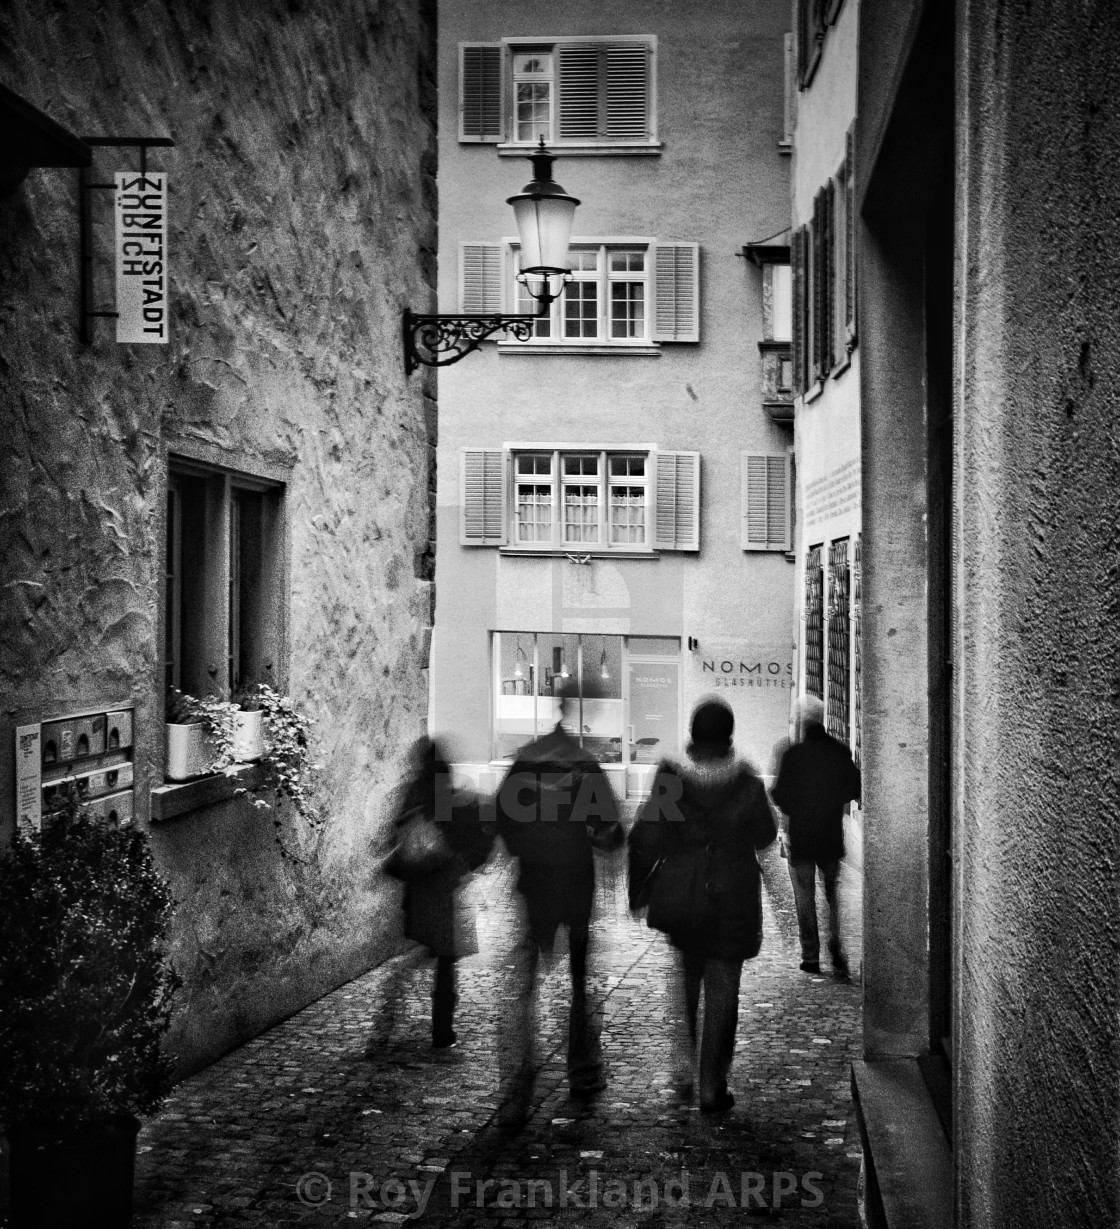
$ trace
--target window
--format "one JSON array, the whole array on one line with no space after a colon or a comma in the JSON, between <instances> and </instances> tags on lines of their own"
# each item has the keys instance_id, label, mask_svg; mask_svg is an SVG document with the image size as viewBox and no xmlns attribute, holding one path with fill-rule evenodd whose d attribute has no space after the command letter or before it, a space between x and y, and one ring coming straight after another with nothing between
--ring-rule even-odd
<instances>
[{"instance_id":1,"label":"window","mask_svg":"<svg viewBox=\"0 0 1120 1229\"><path fill-rule=\"evenodd\" d=\"M574 446L461 450L461 545L502 546L512 550L578 554L699 549L699 453L657 452L647 448L600 449Z\"/></svg>"},{"instance_id":2,"label":"window","mask_svg":"<svg viewBox=\"0 0 1120 1229\"><path fill-rule=\"evenodd\" d=\"M489 44L461 44L460 49L459 106L461 142L503 142L512 153L519 146L535 145L542 136L549 145L563 147L568 155L582 148L601 152L605 147L621 153L658 153L655 124L655 74L656 40L650 35L547 40L517 38Z\"/></svg>"},{"instance_id":3,"label":"window","mask_svg":"<svg viewBox=\"0 0 1120 1229\"><path fill-rule=\"evenodd\" d=\"M741 456L742 502L742 549L747 550L778 551L785 552L791 550L792 493L790 453L786 452L775 454L743 452Z\"/></svg>"},{"instance_id":4,"label":"window","mask_svg":"<svg viewBox=\"0 0 1120 1229\"><path fill-rule=\"evenodd\" d=\"M830 543L828 555L828 675L827 726L829 733L846 744L850 743L851 631L849 543L845 538Z\"/></svg>"},{"instance_id":5,"label":"window","mask_svg":"<svg viewBox=\"0 0 1120 1229\"><path fill-rule=\"evenodd\" d=\"M564 721L586 752L603 764L653 765L664 755L680 749L680 640L675 637L625 637L613 634L498 631L493 633L494 704L493 753L496 760L511 760L526 741L550 731L561 718L560 692L575 691L575 701Z\"/></svg>"},{"instance_id":6,"label":"window","mask_svg":"<svg viewBox=\"0 0 1120 1229\"><path fill-rule=\"evenodd\" d=\"M166 522L164 663L166 684L196 695L220 693L226 696L254 682L278 682L282 636L282 485L176 458L169 472Z\"/></svg>"},{"instance_id":7,"label":"window","mask_svg":"<svg viewBox=\"0 0 1120 1229\"><path fill-rule=\"evenodd\" d=\"M805 592L805 689L808 694L824 699L824 637L823 622L824 618L823 595L822 545L812 546L806 553Z\"/></svg>"},{"instance_id":8,"label":"window","mask_svg":"<svg viewBox=\"0 0 1120 1229\"><path fill-rule=\"evenodd\" d=\"M568 252L573 277L547 313L534 320L531 337L526 342L508 341L502 345L515 349L543 344L575 351L628 349L654 354L653 343L694 343L699 341L699 245L692 243L664 244L641 240L598 242L576 240ZM466 243L461 250L461 303L463 312L480 313L501 311L503 300L520 314L535 315L540 304L516 278L519 251L518 244Z\"/></svg>"},{"instance_id":9,"label":"window","mask_svg":"<svg viewBox=\"0 0 1120 1229\"><path fill-rule=\"evenodd\" d=\"M793 365L794 391L800 394L809 391L817 380L826 380L838 365L843 364L855 345L855 276L852 165L846 158L836 177L823 186L815 198L812 221L794 232L791 240Z\"/></svg>"}]
</instances>

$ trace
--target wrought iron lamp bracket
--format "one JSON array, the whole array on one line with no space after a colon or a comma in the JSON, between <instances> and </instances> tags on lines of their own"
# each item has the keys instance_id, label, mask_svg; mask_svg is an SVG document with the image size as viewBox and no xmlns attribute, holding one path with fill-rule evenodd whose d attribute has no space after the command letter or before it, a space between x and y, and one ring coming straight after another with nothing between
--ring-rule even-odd
<instances>
[{"instance_id":1,"label":"wrought iron lamp bracket","mask_svg":"<svg viewBox=\"0 0 1120 1229\"><path fill-rule=\"evenodd\" d=\"M419 314L406 309L403 315L403 336L406 374L410 374L421 365L435 367L449 366L479 348L481 343L499 331L506 331L514 340L527 341L532 338L534 321L547 315L553 301L560 296L547 293L537 296L542 306L536 313L439 314ZM572 279L569 272L563 279L565 283Z\"/></svg>"}]
</instances>

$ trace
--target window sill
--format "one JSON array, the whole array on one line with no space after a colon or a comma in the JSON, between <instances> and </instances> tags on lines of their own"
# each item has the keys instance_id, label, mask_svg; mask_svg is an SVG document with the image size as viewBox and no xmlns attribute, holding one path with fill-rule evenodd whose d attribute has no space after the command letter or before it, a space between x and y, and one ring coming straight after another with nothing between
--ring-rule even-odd
<instances>
[{"instance_id":1,"label":"window sill","mask_svg":"<svg viewBox=\"0 0 1120 1229\"><path fill-rule=\"evenodd\" d=\"M151 790L151 820L157 822L172 819L231 799L241 792L255 788L263 782L263 769L257 762L233 766L228 770L182 782L169 783Z\"/></svg>"},{"instance_id":2,"label":"window sill","mask_svg":"<svg viewBox=\"0 0 1120 1229\"><path fill-rule=\"evenodd\" d=\"M577 142L552 141L547 144L559 156L659 156L663 145L658 141L627 142L623 141ZM502 142L497 145L497 151L500 157L525 157L535 151L535 142L514 143Z\"/></svg>"},{"instance_id":3,"label":"window sill","mask_svg":"<svg viewBox=\"0 0 1120 1229\"><path fill-rule=\"evenodd\" d=\"M543 342L498 342L498 353L505 355L546 355L555 356L568 355L622 357L659 357L662 352L659 344L632 344L628 345L604 343L580 344L551 343Z\"/></svg>"},{"instance_id":4,"label":"window sill","mask_svg":"<svg viewBox=\"0 0 1120 1229\"><path fill-rule=\"evenodd\" d=\"M504 546L499 548L499 555L526 558L565 558L572 557L572 562L581 562L584 558L597 560L612 559L645 560L656 559L660 553L652 548L644 550L613 550L597 548L587 549L568 549L551 547L538 549L514 546Z\"/></svg>"},{"instance_id":5,"label":"window sill","mask_svg":"<svg viewBox=\"0 0 1120 1229\"><path fill-rule=\"evenodd\" d=\"M850 354L845 354L845 356L836 363L829 374L829 378L833 379L837 378L850 368L851 364L851 359Z\"/></svg>"},{"instance_id":6,"label":"window sill","mask_svg":"<svg viewBox=\"0 0 1120 1229\"><path fill-rule=\"evenodd\" d=\"M816 401L822 395L824 384L822 380L818 379L803 393L803 402L807 405Z\"/></svg>"}]
</instances>

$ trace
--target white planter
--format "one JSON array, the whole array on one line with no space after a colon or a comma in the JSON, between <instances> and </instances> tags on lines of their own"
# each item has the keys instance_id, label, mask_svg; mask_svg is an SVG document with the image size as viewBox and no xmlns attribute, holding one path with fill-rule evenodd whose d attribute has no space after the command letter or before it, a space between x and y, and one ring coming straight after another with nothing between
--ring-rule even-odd
<instances>
[{"instance_id":1,"label":"white planter","mask_svg":"<svg viewBox=\"0 0 1120 1229\"><path fill-rule=\"evenodd\" d=\"M260 759L263 754L263 710L255 711L239 711L234 719L233 756L236 762L250 762Z\"/></svg>"},{"instance_id":2,"label":"white planter","mask_svg":"<svg viewBox=\"0 0 1120 1229\"><path fill-rule=\"evenodd\" d=\"M215 758L213 747L206 734L205 726L199 723L183 725L167 723L166 728L167 738L166 777L173 781L184 781L210 772Z\"/></svg>"}]
</instances>

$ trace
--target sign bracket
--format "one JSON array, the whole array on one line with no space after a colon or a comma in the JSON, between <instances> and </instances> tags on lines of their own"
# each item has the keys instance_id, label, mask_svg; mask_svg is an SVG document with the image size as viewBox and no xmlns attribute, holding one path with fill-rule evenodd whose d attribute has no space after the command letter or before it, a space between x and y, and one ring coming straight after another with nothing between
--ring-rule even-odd
<instances>
[{"instance_id":1,"label":"sign bracket","mask_svg":"<svg viewBox=\"0 0 1120 1229\"><path fill-rule=\"evenodd\" d=\"M96 309L92 305L93 285L93 257L91 192L99 190L116 190L116 184L112 182L93 182L90 167L81 167L80 171L79 192L80 266L79 303L80 324L79 329L81 341L87 344L93 342L91 320L96 317L115 318L120 314L116 310ZM87 137L82 138L86 145L93 147L138 148L140 152L140 175L147 173L147 149L152 148L173 148L175 142L169 137Z\"/></svg>"}]
</instances>

